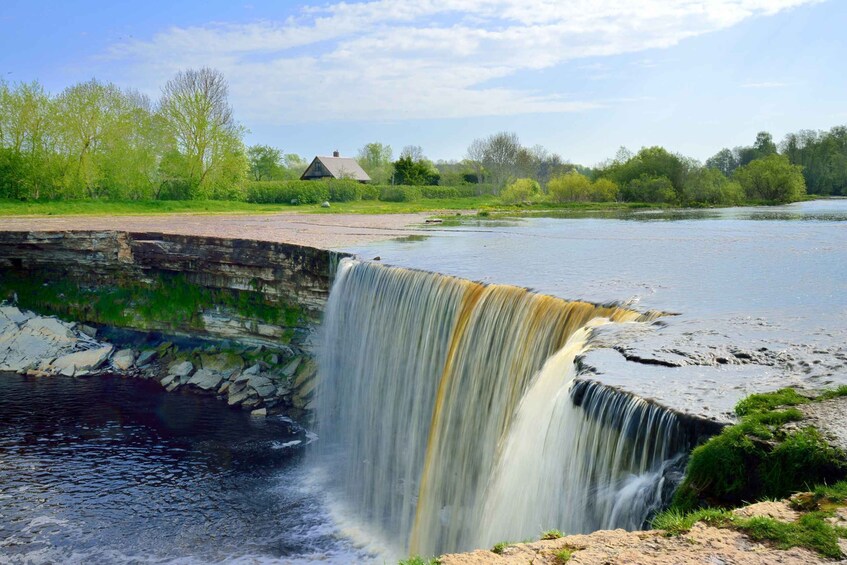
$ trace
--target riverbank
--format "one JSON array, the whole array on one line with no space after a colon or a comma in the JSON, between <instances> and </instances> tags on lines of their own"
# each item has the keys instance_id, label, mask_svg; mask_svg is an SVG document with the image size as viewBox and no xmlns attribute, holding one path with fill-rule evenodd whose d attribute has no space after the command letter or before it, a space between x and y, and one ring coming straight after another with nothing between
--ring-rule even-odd
<instances>
[{"instance_id":1,"label":"riverbank","mask_svg":"<svg viewBox=\"0 0 847 565\"><path fill-rule=\"evenodd\" d=\"M97 328L82 324L65 322L54 317L40 316L10 305L0 305L0 371L12 372L36 378L80 378L110 375L154 381L170 392L178 390L199 394L214 395L232 407L248 410L254 415L263 416L269 413L283 413L301 420L306 419L314 388L315 365L312 360L285 347L272 349L261 346L253 348L226 349L210 344L182 348L169 341L149 341L140 346L132 347L99 339Z\"/></svg>"}]
</instances>

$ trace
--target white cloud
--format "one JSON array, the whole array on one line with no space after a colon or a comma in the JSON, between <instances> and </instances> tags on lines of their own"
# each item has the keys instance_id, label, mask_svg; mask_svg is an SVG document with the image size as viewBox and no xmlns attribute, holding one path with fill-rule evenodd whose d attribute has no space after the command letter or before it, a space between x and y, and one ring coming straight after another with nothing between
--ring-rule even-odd
<instances>
[{"instance_id":1,"label":"white cloud","mask_svg":"<svg viewBox=\"0 0 847 565\"><path fill-rule=\"evenodd\" d=\"M730 27L748 18L766 15L821 0L374 0L357 3L338 2L322 7L303 8L285 21L261 21L245 24L212 23L198 27L170 27L149 39L113 44L106 58L123 63L131 83L161 84L177 71L188 67L211 66L222 70L230 81L233 102L241 119L278 123L345 120L457 117L579 111L599 107L596 101L576 100L557 92L539 92L516 86L491 86L524 70L550 68L572 60L621 54L672 46L686 38Z\"/></svg>"}]
</instances>

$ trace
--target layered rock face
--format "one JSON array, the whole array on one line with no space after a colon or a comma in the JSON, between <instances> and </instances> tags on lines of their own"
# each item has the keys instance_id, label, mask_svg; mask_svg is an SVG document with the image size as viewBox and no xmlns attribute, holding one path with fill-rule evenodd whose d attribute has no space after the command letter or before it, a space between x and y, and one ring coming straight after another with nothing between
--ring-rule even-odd
<instances>
[{"instance_id":1,"label":"layered rock face","mask_svg":"<svg viewBox=\"0 0 847 565\"><path fill-rule=\"evenodd\" d=\"M228 340L243 344L273 346L293 339L298 347L309 349L308 335L322 312L327 299L337 254L330 251L274 242L152 233L104 231L70 231L66 232L0 232L0 271L24 277L36 284L70 280L90 287L107 289L129 285L162 283L163 278L178 276L182 282L205 289L240 292L259 296L263 300L299 314L296 321L284 323L258 320L226 303L209 303L202 313L202 323L187 319L181 324L179 320L134 319L119 325L128 328Z\"/></svg>"}]
</instances>

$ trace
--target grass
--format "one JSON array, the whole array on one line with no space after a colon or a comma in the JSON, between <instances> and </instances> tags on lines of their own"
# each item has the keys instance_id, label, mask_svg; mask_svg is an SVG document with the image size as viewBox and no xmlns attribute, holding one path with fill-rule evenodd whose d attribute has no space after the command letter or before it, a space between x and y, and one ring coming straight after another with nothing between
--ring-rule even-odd
<instances>
[{"instance_id":1,"label":"grass","mask_svg":"<svg viewBox=\"0 0 847 565\"><path fill-rule=\"evenodd\" d=\"M735 407L735 411L738 416L744 416L756 412L764 412L773 410L778 407L785 406L795 406L808 403L810 399L799 394L794 389L788 388L784 388L775 392L751 395L740 401Z\"/></svg>"},{"instance_id":2,"label":"grass","mask_svg":"<svg viewBox=\"0 0 847 565\"><path fill-rule=\"evenodd\" d=\"M557 563L562 564L569 562L573 555L572 551L566 548L564 548L554 553L554 557Z\"/></svg>"},{"instance_id":3,"label":"grass","mask_svg":"<svg viewBox=\"0 0 847 565\"><path fill-rule=\"evenodd\" d=\"M829 558L843 558L838 542L839 538L847 538L847 529L831 525L826 519L831 516L831 512L815 511L804 514L797 522L784 522L766 517L753 517L747 518L734 515L728 510L710 508L687 512L672 509L661 513L654 518L652 526L657 529L665 530L668 535L680 535L688 532L695 523L703 522L715 527L733 529L744 533L755 541L764 541L772 543L780 549L788 549L794 547L801 547L809 549Z\"/></svg>"},{"instance_id":4,"label":"grass","mask_svg":"<svg viewBox=\"0 0 847 565\"><path fill-rule=\"evenodd\" d=\"M377 200L342 202L332 203L330 208L323 208L319 205L259 204L234 201L210 201L196 200L172 201L26 201L0 200L0 216L85 216L118 215L139 216L181 214L263 214L289 212L324 214L342 213L365 214L385 214L474 210L482 207L495 205L499 201L492 194L474 197L435 199L422 199L411 202L385 202Z\"/></svg>"},{"instance_id":5,"label":"grass","mask_svg":"<svg viewBox=\"0 0 847 565\"><path fill-rule=\"evenodd\" d=\"M693 510L704 503L720 506L732 506L765 497L782 498L815 485L835 481L847 475L847 464L844 453L830 446L815 428L803 425L784 428L787 423L801 421L803 416L796 406L847 394L846 386L809 398L792 389L783 389L769 393L752 395L737 403L736 412L741 418L737 425L730 426L692 451L684 480L674 496L673 507L685 511Z\"/></svg>"},{"instance_id":6,"label":"grass","mask_svg":"<svg viewBox=\"0 0 847 565\"><path fill-rule=\"evenodd\" d=\"M398 565L440 565L440 559L434 558L424 559L419 556L412 556L407 559L399 561Z\"/></svg>"},{"instance_id":7,"label":"grass","mask_svg":"<svg viewBox=\"0 0 847 565\"><path fill-rule=\"evenodd\" d=\"M553 529L543 532L540 537L540 540L549 540L558 539L566 535L561 531L557 529Z\"/></svg>"},{"instance_id":8,"label":"grass","mask_svg":"<svg viewBox=\"0 0 847 565\"><path fill-rule=\"evenodd\" d=\"M502 541L497 543L492 547L491 551L496 554L502 554L505 549L513 545L513 542Z\"/></svg>"}]
</instances>

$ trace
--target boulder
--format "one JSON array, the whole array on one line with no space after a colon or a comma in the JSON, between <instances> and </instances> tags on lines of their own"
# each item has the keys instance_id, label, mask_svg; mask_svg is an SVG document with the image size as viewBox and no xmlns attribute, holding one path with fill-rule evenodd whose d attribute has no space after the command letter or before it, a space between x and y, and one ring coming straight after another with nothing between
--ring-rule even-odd
<instances>
[{"instance_id":1,"label":"boulder","mask_svg":"<svg viewBox=\"0 0 847 565\"><path fill-rule=\"evenodd\" d=\"M281 374L286 377L290 377L294 376L302 360L302 356L297 356L285 365L285 366L282 370Z\"/></svg>"},{"instance_id":2,"label":"boulder","mask_svg":"<svg viewBox=\"0 0 847 565\"><path fill-rule=\"evenodd\" d=\"M255 394L253 391L246 389L235 393L230 389L227 402L228 402L228 405L232 406L240 404L248 398L251 394Z\"/></svg>"},{"instance_id":3,"label":"boulder","mask_svg":"<svg viewBox=\"0 0 847 565\"><path fill-rule=\"evenodd\" d=\"M247 385L254 390L255 390L258 395L263 398L272 396L275 392L276 388L272 381L268 378L262 375L257 375L250 378Z\"/></svg>"},{"instance_id":4,"label":"boulder","mask_svg":"<svg viewBox=\"0 0 847 565\"><path fill-rule=\"evenodd\" d=\"M73 377L76 371L76 367L72 364L66 367L60 371L61 375L69 377Z\"/></svg>"},{"instance_id":5,"label":"boulder","mask_svg":"<svg viewBox=\"0 0 847 565\"><path fill-rule=\"evenodd\" d=\"M210 391L217 390L220 386L224 379L220 373L203 368L197 371L186 384L191 385L206 391Z\"/></svg>"},{"instance_id":6,"label":"boulder","mask_svg":"<svg viewBox=\"0 0 847 565\"><path fill-rule=\"evenodd\" d=\"M235 371L239 370L243 367L244 361L240 356L233 353L220 353L216 354L200 354L202 368L226 374L230 374Z\"/></svg>"},{"instance_id":7,"label":"boulder","mask_svg":"<svg viewBox=\"0 0 847 565\"><path fill-rule=\"evenodd\" d=\"M139 367L143 367L152 362L155 361L158 356L158 350L148 350L141 353L138 358L136 363Z\"/></svg>"},{"instance_id":8,"label":"boulder","mask_svg":"<svg viewBox=\"0 0 847 565\"><path fill-rule=\"evenodd\" d=\"M251 416L256 417L263 417L267 416L267 409L265 408L260 408L251 411Z\"/></svg>"},{"instance_id":9,"label":"boulder","mask_svg":"<svg viewBox=\"0 0 847 565\"><path fill-rule=\"evenodd\" d=\"M130 349L124 349L115 353L112 358L112 364L118 371L127 371L132 367L135 361L135 353Z\"/></svg>"},{"instance_id":10,"label":"boulder","mask_svg":"<svg viewBox=\"0 0 847 565\"><path fill-rule=\"evenodd\" d=\"M242 376L246 380L252 375L257 375L261 372L261 367L259 364L255 364L250 367L246 369L242 372Z\"/></svg>"},{"instance_id":11,"label":"boulder","mask_svg":"<svg viewBox=\"0 0 847 565\"><path fill-rule=\"evenodd\" d=\"M194 370L193 364L189 361L184 361L182 362L173 364L169 369L169 373L177 376L178 377L182 377L189 376Z\"/></svg>"},{"instance_id":12,"label":"boulder","mask_svg":"<svg viewBox=\"0 0 847 565\"><path fill-rule=\"evenodd\" d=\"M100 347L65 355L58 358L52 363L52 369L56 372L61 372L71 365L75 367L76 372L90 372L99 368L109 357L113 350L113 346L109 345L105 345Z\"/></svg>"},{"instance_id":13,"label":"boulder","mask_svg":"<svg viewBox=\"0 0 847 565\"><path fill-rule=\"evenodd\" d=\"M81 333L91 338L95 338L97 333L97 329L91 326L84 324L78 326Z\"/></svg>"},{"instance_id":14,"label":"boulder","mask_svg":"<svg viewBox=\"0 0 847 565\"><path fill-rule=\"evenodd\" d=\"M169 374L162 379L161 379L160 383L163 387L167 387L173 383L173 382L177 381L179 377L173 374Z\"/></svg>"}]
</instances>

